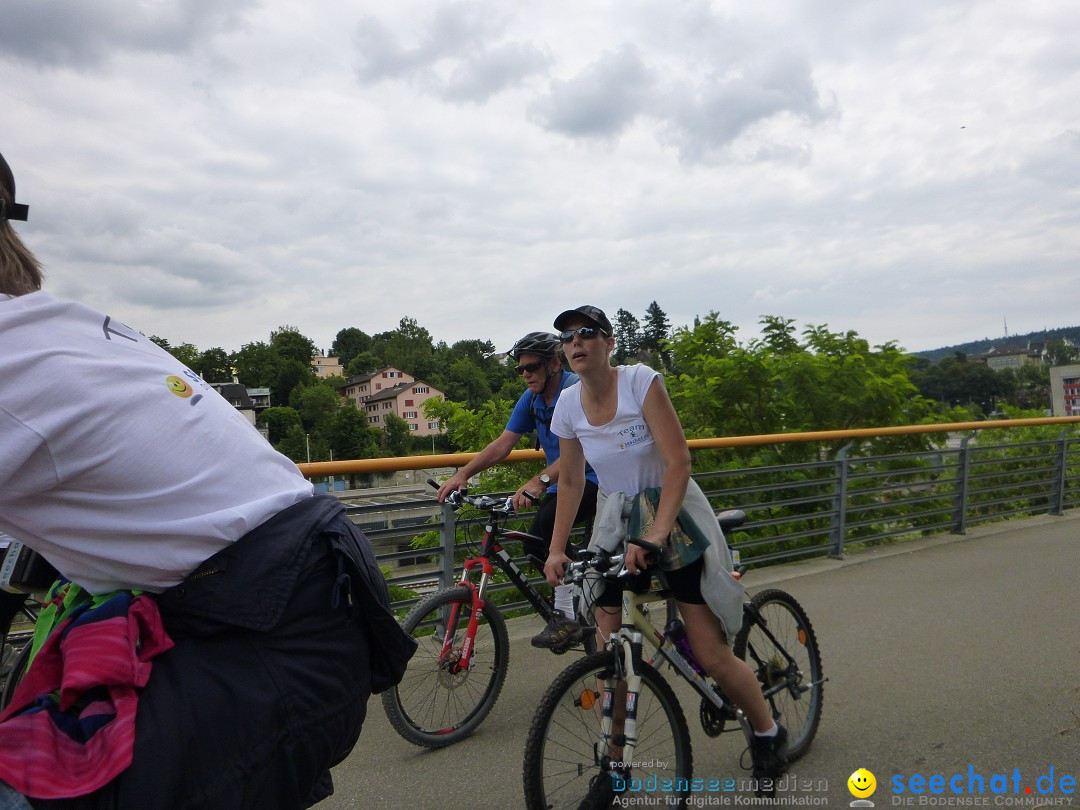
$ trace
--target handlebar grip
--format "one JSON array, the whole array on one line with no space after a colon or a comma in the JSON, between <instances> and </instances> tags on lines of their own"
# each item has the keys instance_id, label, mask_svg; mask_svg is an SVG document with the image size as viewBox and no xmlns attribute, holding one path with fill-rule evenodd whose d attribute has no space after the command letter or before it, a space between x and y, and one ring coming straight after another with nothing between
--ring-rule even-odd
<instances>
[{"instance_id":1,"label":"handlebar grip","mask_svg":"<svg viewBox=\"0 0 1080 810\"><path fill-rule=\"evenodd\" d=\"M440 484L432 478L428 477L426 481L430 486L436 489L436 490L440 488Z\"/></svg>"},{"instance_id":2,"label":"handlebar grip","mask_svg":"<svg viewBox=\"0 0 1080 810\"><path fill-rule=\"evenodd\" d=\"M526 498L528 500L534 504L539 504L542 499L529 491L524 489L520 491Z\"/></svg>"},{"instance_id":3,"label":"handlebar grip","mask_svg":"<svg viewBox=\"0 0 1080 810\"><path fill-rule=\"evenodd\" d=\"M662 556L663 551L663 547L648 541L642 539L628 538L628 542L638 546L658 556Z\"/></svg>"}]
</instances>

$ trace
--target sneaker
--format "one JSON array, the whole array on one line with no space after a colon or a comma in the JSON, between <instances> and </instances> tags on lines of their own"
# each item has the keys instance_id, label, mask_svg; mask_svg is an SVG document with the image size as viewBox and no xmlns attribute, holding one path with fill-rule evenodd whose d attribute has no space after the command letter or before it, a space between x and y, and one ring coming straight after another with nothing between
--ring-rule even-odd
<instances>
[{"instance_id":1,"label":"sneaker","mask_svg":"<svg viewBox=\"0 0 1080 810\"><path fill-rule=\"evenodd\" d=\"M585 631L576 621L557 614L540 633L531 639L531 645L538 648L555 649L564 649L581 641Z\"/></svg>"},{"instance_id":2,"label":"sneaker","mask_svg":"<svg viewBox=\"0 0 1080 810\"><path fill-rule=\"evenodd\" d=\"M787 770L787 752L788 734L784 726L779 726L778 733L772 737L763 737L755 736L751 745L752 773L756 783L755 796L771 798L775 796L776 782Z\"/></svg>"},{"instance_id":3,"label":"sneaker","mask_svg":"<svg viewBox=\"0 0 1080 810\"><path fill-rule=\"evenodd\" d=\"M578 806L577 810L609 810L613 807L616 797L611 773L601 772L591 778L589 791Z\"/></svg>"}]
</instances>

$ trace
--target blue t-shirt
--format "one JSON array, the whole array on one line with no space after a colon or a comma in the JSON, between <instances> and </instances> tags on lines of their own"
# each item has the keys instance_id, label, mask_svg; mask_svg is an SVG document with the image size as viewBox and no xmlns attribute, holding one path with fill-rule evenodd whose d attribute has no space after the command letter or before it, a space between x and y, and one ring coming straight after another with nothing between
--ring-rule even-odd
<instances>
[{"instance_id":1,"label":"blue t-shirt","mask_svg":"<svg viewBox=\"0 0 1080 810\"><path fill-rule=\"evenodd\" d=\"M539 443L545 454L548 467L560 458L559 437L551 432L550 424L557 402L562 391L578 382L577 375L564 370L559 390L551 404L547 405L542 394L534 394L527 389L519 399L506 426L506 430L514 433L525 434L536 431ZM597 483L596 473L586 463L586 479ZM548 489L552 492L557 491L557 484L553 483Z\"/></svg>"}]
</instances>

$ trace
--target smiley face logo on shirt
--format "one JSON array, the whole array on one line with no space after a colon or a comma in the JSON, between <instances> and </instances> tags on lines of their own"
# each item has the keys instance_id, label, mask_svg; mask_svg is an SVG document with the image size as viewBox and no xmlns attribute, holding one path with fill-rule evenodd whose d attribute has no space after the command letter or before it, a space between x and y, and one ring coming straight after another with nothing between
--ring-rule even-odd
<instances>
[{"instance_id":1,"label":"smiley face logo on shirt","mask_svg":"<svg viewBox=\"0 0 1080 810\"><path fill-rule=\"evenodd\" d=\"M177 376L171 375L166 378L166 384L172 393L182 398L189 398L193 392L192 386L188 382Z\"/></svg>"}]
</instances>

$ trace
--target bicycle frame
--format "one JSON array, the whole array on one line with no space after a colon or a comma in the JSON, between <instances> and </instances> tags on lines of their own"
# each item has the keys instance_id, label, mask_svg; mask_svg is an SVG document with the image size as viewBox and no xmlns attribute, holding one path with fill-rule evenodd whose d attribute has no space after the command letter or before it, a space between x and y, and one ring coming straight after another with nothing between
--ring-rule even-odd
<instances>
[{"instance_id":1,"label":"bicycle frame","mask_svg":"<svg viewBox=\"0 0 1080 810\"><path fill-rule=\"evenodd\" d=\"M641 686L640 665L643 660L644 643L646 638L657 653L647 662L652 664L662 656L699 694L719 710L727 712L742 725L745 734L753 734L741 710L729 703L709 685L708 681L692 667L670 638L656 629L647 616L648 606L670 600L666 588L639 593L624 590L622 596L622 625L608 640L606 646L614 652L620 678L614 679L617 684L621 678L626 684L626 709L621 735L624 741L616 747L622 747L621 761L626 767L632 764L637 741L636 699L629 697L640 693ZM608 751L612 750L617 707L615 691L611 684L605 683L602 701L601 736L604 746Z\"/></svg>"},{"instance_id":2,"label":"bicycle frame","mask_svg":"<svg viewBox=\"0 0 1080 810\"><path fill-rule=\"evenodd\" d=\"M463 563L463 575L457 584L471 590L469 621L466 630L466 639L460 655L450 668L453 673L468 669L473 649L473 643L484 606L487 588L497 566L527 599L532 606L546 621L551 618L553 609L529 582L526 576L499 542L499 538L509 541L519 541L538 538L525 532L515 531L499 532L497 520L493 519L486 525L479 555L467 558ZM444 638L440 661L453 653L456 636L448 632ZM452 607L447 623L447 627L456 627L461 602ZM479 567L481 573L479 583L473 582L472 573Z\"/></svg>"}]
</instances>

